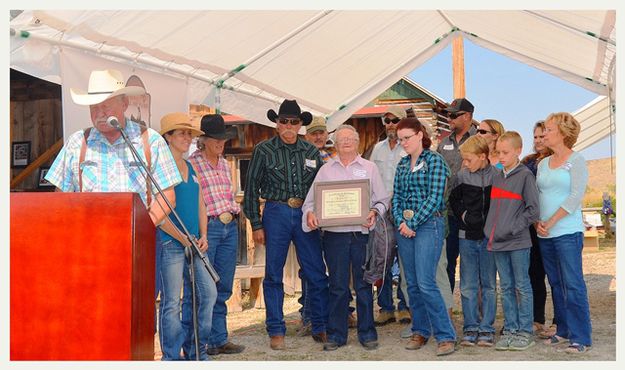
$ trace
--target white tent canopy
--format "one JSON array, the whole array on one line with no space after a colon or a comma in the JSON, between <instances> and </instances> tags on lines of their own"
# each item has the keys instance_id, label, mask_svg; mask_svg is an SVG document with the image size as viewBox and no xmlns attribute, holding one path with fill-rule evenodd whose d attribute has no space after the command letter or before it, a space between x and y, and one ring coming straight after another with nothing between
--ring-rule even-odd
<instances>
[{"instance_id":1,"label":"white tent canopy","mask_svg":"<svg viewBox=\"0 0 625 370\"><path fill-rule=\"evenodd\" d=\"M587 105L572 113L576 119L580 122L582 129L574 148L576 151L580 151L590 146L601 139L611 134L614 134L616 130L614 123L614 107L610 106L609 99L605 96L599 96Z\"/></svg>"},{"instance_id":2,"label":"white tent canopy","mask_svg":"<svg viewBox=\"0 0 625 370\"><path fill-rule=\"evenodd\" d=\"M296 99L305 110L328 117L330 130L345 121L350 115L444 48L456 37L462 35L477 44L552 74L601 95L613 97L616 53L616 14L615 10L583 11L443 11L436 10L313 11L26 11L12 20L11 68L61 83L56 55L65 47L77 48L102 57L188 79L190 103L214 104L217 93L221 110L261 123L268 123L264 113L270 108L276 109L284 98ZM603 131L594 137L594 143L609 134Z\"/></svg>"}]
</instances>

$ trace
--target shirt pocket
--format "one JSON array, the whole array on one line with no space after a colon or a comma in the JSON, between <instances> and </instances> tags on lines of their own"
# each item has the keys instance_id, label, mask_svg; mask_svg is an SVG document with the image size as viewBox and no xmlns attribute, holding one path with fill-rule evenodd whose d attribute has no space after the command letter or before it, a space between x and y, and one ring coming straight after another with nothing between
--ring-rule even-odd
<instances>
[{"instance_id":1,"label":"shirt pocket","mask_svg":"<svg viewBox=\"0 0 625 370\"><path fill-rule=\"evenodd\" d=\"M82 191L87 192L98 191L102 191L99 187L98 174L100 173L100 169L98 163L88 160L81 163L80 165L82 172L81 179L82 177Z\"/></svg>"},{"instance_id":2,"label":"shirt pocket","mask_svg":"<svg viewBox=\"0 0 625 370\"><path fill-rule=\"evenodd\" d=\"M266 168L267 177L271 183L271 187L273 188L286 189L287 176L286 165L277 162L269 163L269 164Z\"/></svg>"},{"instance_id":3,"label":"shirt pocket","mask_svg":"<svg viewBox=\"0 0 625 370\"><path fill-rule=\"evenodd\" d=\"M127 173L128 185L124 183L126 176L120 176L119 178L121 182L115 185L121 191L126 191L135 192L141 194L146 194L146 180L145 178L147 175L139 163L135 161L128 162ZM128 187L128 189L124 189L122 188Z\"/></svg>"}]
</instances>

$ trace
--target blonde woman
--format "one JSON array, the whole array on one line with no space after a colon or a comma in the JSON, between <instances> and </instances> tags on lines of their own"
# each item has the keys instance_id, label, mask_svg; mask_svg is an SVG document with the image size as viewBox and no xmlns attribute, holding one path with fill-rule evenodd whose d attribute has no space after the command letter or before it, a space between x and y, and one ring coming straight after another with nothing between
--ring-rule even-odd
<instances>
[{"instance_id":1,"label":"blonde woman","mask_svg":"<svg viewBox=\"0 0 625 370\"><path fill-rule=\"evenodd\" d=\"M567 353L585 353L592 344L592 331L590 317L588 296L582 268L582 255L584 227L581 210L581 205L588 179L586 162L582 155L572 150L581 130L579 122L570 114L564 112L550 114L545 121L544 145L554 152L539 163L537 177L540 205L540 220L536 225L544 267L552 290L556 317L558 318L556 334L546 340L546 344L553 345L569 342Z\"/></svg>"}]
</instances>

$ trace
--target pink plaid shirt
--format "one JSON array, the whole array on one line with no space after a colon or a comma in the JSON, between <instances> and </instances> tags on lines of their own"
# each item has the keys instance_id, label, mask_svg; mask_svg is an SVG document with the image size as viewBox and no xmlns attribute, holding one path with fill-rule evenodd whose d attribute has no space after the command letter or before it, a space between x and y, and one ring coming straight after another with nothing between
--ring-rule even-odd
<instances>
[{"instance_id":1,"label":"pink plaid shirt","mask_svg":"<svg viewBox=\"0 0 625 370\"><path fill-rule=\"evenodd\" d=\"M204 200L206 204L207 216L214 217L226 212L237 214L240 212L240 208L234 199L234 194L230 171L226 160L220 156L216 169L204 158L198 149L189 157L189 161L194 165L197 170Z\"/></svg>"}]
</instances>

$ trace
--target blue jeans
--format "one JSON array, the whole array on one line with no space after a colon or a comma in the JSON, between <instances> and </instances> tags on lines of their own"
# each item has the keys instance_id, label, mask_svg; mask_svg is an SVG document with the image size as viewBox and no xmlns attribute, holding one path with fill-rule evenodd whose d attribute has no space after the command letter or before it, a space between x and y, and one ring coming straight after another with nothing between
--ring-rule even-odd
<instances>
[{"instance_id":1,"label":"blue jeans","mask_svg":"<svg viewBox=\"0 0 625 370\"><path fill-rule=\"evenodd\" d=\"M413 334L419 334L426 338L430 338L432 331L437 342L448 341L456 341L455 331L450 318L443 298L435 279L437 267L442 250L445 226L443 217L433 215L425 222L417 227L415 237L407 238L396 232L399 250L405 274L409 298L409 302L412 313L412 328Z\"/></svg>"},{"instance_id":2,"label":"blue jeans","mask_svg":"<svg viewBox=\"0 0 625 370\"><path fill-rule=\"evenodd\" d=\"M592 345L592 332L587 291L586 285L583 276L582 261L583 233L579 232L552 238L541 238L539 242L544 266L551 287L557 320L557 335L568 339L573 343L577 343L588 346Z\"/></svg>"},{"instance_id":3,"label":"blue jeans","mask_svg":"<svg viewBox=\"0 0 625 370\"><path fill-rule=\"evenodd\" d=\"M325 231L322 238L324 252L329 274L329 299L327 333L329 341L342 345L346 344L348 335L348 324L349 302L351 295L349 286L350 278L349 274L351 265L353 283L356 293L358 332L358 338L361 343L377 340L377 332L375 328L373 314L373 303L372 286L363 280L363 266L365 262L367 242L369 235L358 232L342 232L338 233Z\"/></svg>"},{"instance_id":4,"label":"blue jeans","mask_svg":"<svg viewBox=\"0 0 625 370\"><path fill-rule=\"evenodd\" d=\"M449 279L451 291L453 293L455 286L455 277L456 271L457 261L459 254L459 222L457 218L450 212L448 216L448 223L449 231L448 235L446 239L447 266L447 272Z\"/></svg>"},{"instance_id":5,"label":"blue jeans","mask_svg":"<svg viewBox=\"0 0 625 370\"><path fill-rule=\"evenodd\" d=\"M238 227L237 222L233 221L226 225L217 219L211 219L208 224L208 232L207 236L208 244L207 256L221 279L217 284L217 299L213 311L211 332L209 342L209 347L218 347L228 343L227 318L227 310L226 301L232 296L232 289L236 266L238 241Z\"/></svg>"},{"instance_id":6,"label":"blue jeans","mask_svg":"<svg viewBox=\"0 0 625 370\"><path fill-rule=\"evenodd\" d=\"M183 347L188 359L195 359L194 337L192 321L191 288L188 269L189 265L185 257L184 247L177 241L171 239L161 243L160 254L161 254L159 276L162 283L161 291L159 337L163 355L162 360L181 360L180 351ZM217 294L215 284L202 264L199 257L194 256L199 332L199 341L201 350L200 359L206 360L208 357L205 350L207 345L211 328L211 320L213 307ZM182 321L180 317L180 291L184 283L184 296L182 304Z\"/></svg>"},{"instance_id":7,"label":"blue jeans","mask_svg":"<svg viewBox=\"0 0 625 370\"><path fill-rule=\"evenodd\" d=\"M530 247L511 251L499 251L493 252L495 258L496 266L500 279L500 285L502 297L502 305L504 313L504 331L511 333L523 332L533 334L533 294L528 272L529 268Z\"/></svg>"},{"instance_id":8,"label":"blue jeans","mask_svg":"<svg viewBox=\"0 0 625 370\"><path fill-rule=\"evenodd\" d=\"M307 281L307 295L309 295L312 327L312 334L324 333L327 320L328 288L328 280L321 250L321 241L318 231L304 232L301 227L302 217L302 212L300 208L292 208L285 204L267 200L262 219L265 236L266 248L266 254L265 277L263 281L264 296L266 305L266 328L269 336L284 336L286 329L283 312L284 291L283 282L283 272L290 243L294 242L304 277Z\"/></svg>"},{"instance_id":9,"label":"blue jeans","mask_svg":"<svg viewBox=\"0 0 625 370\"><path fill-rule=\"evenodd\" d=\"M307 292L308 288L307 289L308 284L306 280L303 276L302 270L300 267L298 270L298 276L301 281L301 295L298 302L301 306L299 310L303 326L311 323L310 303ZM350 301L349 310L349 314L354 313L355 309L352 305L353 297L350 291L349 303ZM298 258L298 262L301 267L301 263Z\"/></svg>"},{"instance_id":10,"label":"blue jeans","mask_svg":"<svg viewBox=\"0 0 625 370\"><path fill-rule=\"evenodd\" d=\"M493 253L487 250L487 243L488 239L476 240L471 240L460 238L459 246L460 258L460 282L462 309L464 321L463 328L464 332L472 331L494 333L495 329L493 325L495 319L497 302L496 299L496 268ZM478 305L478 295L481 288L481 311ZM480 320L480 312L483 314Z\"/></svg>"},{"instance_id":11,"label":"blue jeans","mask_svg":"<svg viewBox=\"0 0 625 370\"><path fill-rule=\"evenodd\" d=\"M395 306L393 300L392 266L388 266L384 280L384 284L378 293L378 304L380 307L380 311L394 312ZM402 290L398 288L397 293L398 302L397 307L398 310L408 310ZM400 284L402 278L401 274L399 274L399 278Z\"/></svg>"}]
</instances>

